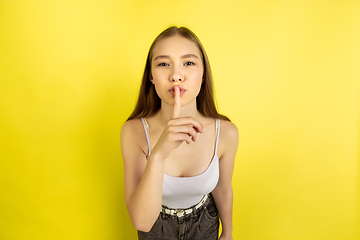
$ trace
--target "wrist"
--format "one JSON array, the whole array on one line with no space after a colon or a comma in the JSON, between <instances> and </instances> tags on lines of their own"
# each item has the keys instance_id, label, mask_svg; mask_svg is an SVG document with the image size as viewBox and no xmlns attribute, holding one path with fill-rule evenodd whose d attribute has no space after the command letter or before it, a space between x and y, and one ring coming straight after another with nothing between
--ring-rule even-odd
<instances>
[{"instance_id":1,"label":"wrist","mask_svg":"<svg viewBox=\"0 0 360 240\"><path fill-rule=\"evenodd\" d=\"M162 157L154 151L155 152L151 152L151 154L149 156L148 161L152 162L163 163L165 162L165 158Z\"/></svg>"}]
</instances>

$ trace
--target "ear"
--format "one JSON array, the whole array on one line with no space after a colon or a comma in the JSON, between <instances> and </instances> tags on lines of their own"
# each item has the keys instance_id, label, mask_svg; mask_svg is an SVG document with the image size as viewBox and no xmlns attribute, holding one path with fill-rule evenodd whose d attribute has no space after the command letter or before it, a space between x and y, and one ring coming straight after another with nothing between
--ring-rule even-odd
<instances>
[{"instance_id":1,"label":"ear","mask_svg":"<svg viewBox=\"0 0 360 240\"><path fill-rule=\"evenodd\" d=\"M151 73L149 75L149 79L153 84L153 77Z\"/></svg>"}]
</instances>

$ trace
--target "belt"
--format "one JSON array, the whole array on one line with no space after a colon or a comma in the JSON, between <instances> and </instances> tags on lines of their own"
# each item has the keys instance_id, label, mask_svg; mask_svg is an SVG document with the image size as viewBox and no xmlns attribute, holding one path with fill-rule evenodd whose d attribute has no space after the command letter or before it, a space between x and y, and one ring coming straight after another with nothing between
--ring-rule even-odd
<instances>
[{"instance_id":1,"label":"belt","mask_svg":"<svg viewBox=\"0 0 360 240\"><path fill-rule=\"evenodd\" d=\"M162 207L162 212L166 213L167 214L179 217L181 217L191 213L195 210L193 209L197 209L199 208L205 203L209 196L209 194L206 194L198 204L191 208L187 209L168 209L164 207Z\"/></svg>"}]
</instances>

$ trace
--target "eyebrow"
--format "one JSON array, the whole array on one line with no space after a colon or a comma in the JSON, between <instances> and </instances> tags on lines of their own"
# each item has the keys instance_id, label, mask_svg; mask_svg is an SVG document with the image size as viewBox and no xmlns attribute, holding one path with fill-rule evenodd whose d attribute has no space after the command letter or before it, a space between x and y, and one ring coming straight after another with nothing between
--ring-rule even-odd
<instances>
[{"instance_id":1,"label":"eyebrow","mask_svg":"<svg viewBox=\"0 0 360 240\"><path fill-rule=\"evenodd\" d=\"M186 54L180 57L183 58L189 58L193 57L197 58L199 57L194 54ZM170 58L170 56L168 55L158 55L158 56L153 59L155 60L165 58Z\"/></svg>"}]
</instances>

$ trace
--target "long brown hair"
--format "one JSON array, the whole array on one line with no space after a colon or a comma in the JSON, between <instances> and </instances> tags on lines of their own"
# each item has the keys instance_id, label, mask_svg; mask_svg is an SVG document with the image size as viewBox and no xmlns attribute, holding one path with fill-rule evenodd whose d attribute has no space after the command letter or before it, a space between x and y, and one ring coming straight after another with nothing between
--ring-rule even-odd
<instances>
[{"instance_id":1,"label":"long brown hair","mask_svg":"<svg viewBox=\"0 0 360 240\"><path fill-rule=\"evenodd\" d=\"M179 35L186 38L195 43L200 51L204 69L203 83L202 83L200 91L196 99L197 110L205 116L213 118L219 118L224 120L231 121L227 117L218 113L215 104L213 90L213 80L209 61L204 48L198 38L192 31L185 27L179 27L173 26L166 29L156 37L149 50L143 75L138 100L135 109L127 120L150 116L156 113L161 107L161 100L157 94L154 85L150 82L151 68L151 61L153 56L153 50L158 43L164 39L172 36Z\"/></svg>"}]
</instances>

